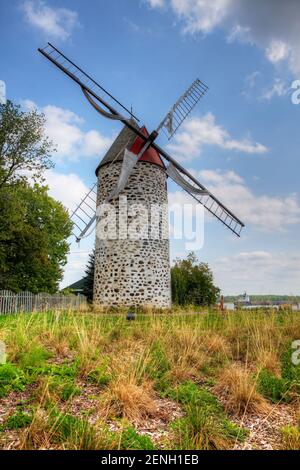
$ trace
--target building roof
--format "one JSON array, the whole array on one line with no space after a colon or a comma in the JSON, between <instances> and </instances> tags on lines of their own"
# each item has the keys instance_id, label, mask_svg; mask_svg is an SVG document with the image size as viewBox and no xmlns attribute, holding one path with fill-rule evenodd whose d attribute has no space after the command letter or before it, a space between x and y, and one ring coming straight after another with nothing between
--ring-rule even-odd
<instances>
[{"instance_id":1,"label":"building roof","mask_svg":"<svg viewBox=\"0 0 300 470\"><path fill-rule=\"evenodd\" d=\"M115 162L123 160L124 152L125 148L126 148L136 154L137 154L142 147L143 143L142 139L139 137L132 131L125 126L123 128L105 155L96 169L96 176L101 167L113 161ZM149 162L165 168L165 166L160 156L156 150L150 147L144 154L139 161L142 162ZM143 127L139 130L146 136L150 135L149 134L146 128ZM132 122L132 124L138 128L135 122Z\"/></svg>"},{"instance_id":2,"label":"building roof","mask_svg":"<svg viewBox=\"0 0 300 470\"><path fill-rule=\"evenodd\" d=\"M79 280L72 284L66 287L65 289L75 290L79 291L77 290L82 290L84 286L84 284L85 278L81 278L83 279Z\"/></svg>"}]
</instances>

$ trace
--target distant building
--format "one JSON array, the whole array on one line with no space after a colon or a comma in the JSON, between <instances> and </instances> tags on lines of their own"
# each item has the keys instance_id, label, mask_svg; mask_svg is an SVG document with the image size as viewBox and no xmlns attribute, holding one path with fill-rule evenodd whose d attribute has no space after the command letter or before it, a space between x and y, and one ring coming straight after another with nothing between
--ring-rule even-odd
<instances>
[{"instance_id":1,"label":"distant building","mask_svg":"<svg viewBox=\"0 0 300 470\"><path fill-rule=\"evenodd\" d=\"M81 294L83 294L83 291L85 278L80 279L82 280L77 281L74 283L64 288L67 290L72 291L72 293L76 295Z\"/></svg>"}]
</instances>

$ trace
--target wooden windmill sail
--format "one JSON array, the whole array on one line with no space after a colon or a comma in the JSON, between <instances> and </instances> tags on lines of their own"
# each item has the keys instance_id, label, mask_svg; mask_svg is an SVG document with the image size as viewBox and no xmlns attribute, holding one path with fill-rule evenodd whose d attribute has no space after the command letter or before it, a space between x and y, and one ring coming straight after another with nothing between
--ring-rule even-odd
<instances>
[{"instance_id":1,"label":"wooden windmill sail","mask_svg":"<svg viewBox=\"0 0 300 470\"><path fill-rule=\"evenodd\" d=\"M92 229L96 219L95 209L97 205L111 201L119 212L118 199L119 195L126 194L133 199L136 191L147 206L156 199L156 194L160 195L160 203L167 202L166 180L168 176L195 200L203 206L235 235L240 236L244 223L236 216L213 194L167 152L155 142L161 130L171 138L209 88L197 78L173 106L155 130L149 133L145 126L140 125L137 117L117 99L49 42L46 47L38 50L78 85L79 85L86 99L100 115L108 119L119 121L125 126L102 160L96 171L98 177L97 198L96 202L96 186L94 185L72 214L72 219L75 224L76 237L78 241ZM158 306L168 306L170 302L169 243L152 243L130 244L127 239L127 243L101 244L98 248L98 264L96 247L96 259L95 290L99 303L115 304L152 303ZM118 267L114 266L118 258ZM157 273L156 280L153 272ZM128 255L132 262L127 260Z\"/></svg>"}]
</instances>

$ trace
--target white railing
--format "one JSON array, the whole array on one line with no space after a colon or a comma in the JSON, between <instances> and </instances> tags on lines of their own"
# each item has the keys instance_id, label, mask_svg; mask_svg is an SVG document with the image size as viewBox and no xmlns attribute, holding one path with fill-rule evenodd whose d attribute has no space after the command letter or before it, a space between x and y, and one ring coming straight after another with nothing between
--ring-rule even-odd
<instances>
[{"instance_id":1,"label":"white railing","mask_svg":"<svg viewBox=\"0 0 300 470\"><path fill-rule=\"evenodd\" d=\"M6 314L26 312L43 311L55 309L81 309L87 307L86 297L82 295L70 295L56 294L52 295L47 293L43 293L33 294L27 291L24 292L14 293L8 290L0 290L0 314Z\"/></svg>"}]
</instances>

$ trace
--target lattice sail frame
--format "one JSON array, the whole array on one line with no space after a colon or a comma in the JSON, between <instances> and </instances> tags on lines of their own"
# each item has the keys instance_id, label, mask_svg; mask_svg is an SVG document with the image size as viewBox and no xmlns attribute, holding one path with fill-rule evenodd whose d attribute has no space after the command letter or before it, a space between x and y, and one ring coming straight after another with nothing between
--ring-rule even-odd
<instances>
[{"instance_id":1,"label":"lattice sail frame","mask_svg":"<svg viewBox=\"0 0 300 470\"><path fill-rule=\"evenodd\" d=\"M224 225L232 231L236 235L240 238L241 231L245 224L237 218L233 213L216 198L209 190L190 175L190 176L179 171L170 163L166 170L168 175L175 183L179 185L192 197L199 203L201 204ZM186 184L182 185L180 179L184 180Z\"/></svg>"},{"instance_id":2,"label":"lattice sail frame","mask_svg":"<svg viewBox=\"0 0 300 470\"><path fill-rule=\"evenodd\" d=\"M101 97L106 99L107 101L112 102L119 108L121 108L123 113L125 111L129 116L139 122L139 119L126 107L109 92L78 66L53 45L49 41L44 48L40 48L37 50L41 53L53 63L66 73L72 78L81 86L83 90L89 90L96 93Z\"/></svg>"},{"instance_id":3,"label":"lattice sail frame","mask_svg":"<svg viewBox=\"0 0 300 470\"><path fill-rule=\"evenodd\" d=\"M200 79L196 79L192 84L186 91L177 101L172 107L165 117L161 122L158 127L157 132L161 129L166 133L165 130L167 131L167 136L169 140L171 139L183 122L191 112L200 100L208 90L208 87Z\"/></svg>"},{"instance_id":4,"label":"lattice sail frame","mask_svg":"<svg viewBox=\"0 0 300 470\"><path fill-rule=\"evenodd\" d=\"M85 236L90 228L92 228L96 219L97 184L96 182L89 190L75 209L70 216L72 221L74 225L74 229L73 234L78 242Z\"/></svg>"}]
</instances>

